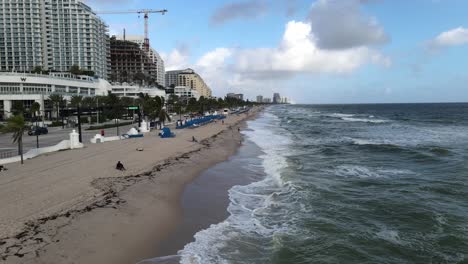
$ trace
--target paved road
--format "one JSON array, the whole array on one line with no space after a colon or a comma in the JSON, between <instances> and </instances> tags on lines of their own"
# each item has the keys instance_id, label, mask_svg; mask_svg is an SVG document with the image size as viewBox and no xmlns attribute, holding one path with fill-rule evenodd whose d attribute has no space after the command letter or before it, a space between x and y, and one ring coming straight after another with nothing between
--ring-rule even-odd
<instances>
[{"instance_id":1,"label":"paved road","mask_svg":"<svg viewBox=\"0 0 468 264\"><path fill-rule=\"evenodd\" d=\"M52 146L57 144L63 140L69 139L69 134L73 129L65 128L67 129L57 128L49 128L49 134L39 136L39 146L42 147ZM2 154L5 155L9 155L9 153L17 154L17 144L12 144L12 133L6 134L0 134L0 158L2 158ZM36 136L29 136L25 133L23 139L23 143L24 153L31 149L36 148ZM82 133L83 143L87 144L90 143L90 139L94 137L95 135L100 133L100 130L86 131L84 126ZM105 136L116 136L117 132L116 128L105 129ZM121 135L125 133L133 126L129 125L118 128ZM137 124L133 125L137 127Z\"/></svg>"}]
</instances>

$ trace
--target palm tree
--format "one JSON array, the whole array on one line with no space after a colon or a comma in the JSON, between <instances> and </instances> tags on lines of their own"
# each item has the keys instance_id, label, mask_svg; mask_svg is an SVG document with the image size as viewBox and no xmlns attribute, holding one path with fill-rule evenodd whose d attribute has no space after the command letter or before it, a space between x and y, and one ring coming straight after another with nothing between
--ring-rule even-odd
<instances>
[{"instance_id":1,"label":"palm tree","mask_svg":"<svg viewBox=\"0 0 468 264\"><path fill-rule=\"evenodd\" d=\"M33 117L37 122L38 113L40 110L41 105L37 102L35 102L31 105L30 110L31 117Z\"/></svg>"},{"instance_id":2,"label":"palm tree","mask_svg":"<svg viewBox=\"0 0 468 264\"><path fill-rule=\"evenodd\" d=\"M84 97L81 102L81 106L84 108L89 109L93 109L97 107L96 104L96 98L94 97Z\"/></svg>"},{"instance_id":3,"label":"palm tree","mask_svg":"<svg viewBox=\"0 0 468 264\"><path fill-rule=\"evenodd\" d=\"M12 132L13 143L18 143L18 152L21 157L21 164L24 164L23 157L23 135L26 129L25 125L26 125L23 115L16 115L11 117L7 120L7 125L5 129L4 128L5 132Z\"/></svg>"},{"instance_id":4,"label":"palm tree","mask_svg":"<svg viewBox=\"0 0 468 264\"><path fill-rule=\"evenodd\" d=\"M12 107L11 108L11 112L15 115L23 115L25 111L24 105L23 101L13 101Z\"/></svg>"},{"instance_id":5,"label":"palm tree","mask_svg":"<svg viewBox=\"0 0 468 264\"><path fill-rule=\"evenodd\" d=\"M164 127L166 121L171 121L171 119L168 113L167 113L165 108L161 108L159 111L158 115L159 119L159 120Z\"/></svg>"},{"instance_id":6,"label":"palm tree","mask_svg":"<svg viewBox=\"0 0 468 264\"><path fill-rule=\"evenodd\" d=\"M82 100L83 102L83 98L84 97L75 95L71 97L70 104L72 107L76 107L81 106Z\"/></svg>"},{"instance_id":7,"label":"palm tree","mask_svg":"<svg viewBox=\"0 0 468 264\"><path fill-rule=\"evenodd\" d=\"M49 96L49 100L51 101L53 106L56 110L57 115L56 118L57 123L59 120L59 112L63 104L64 100L63 96L58 94L53 94Z\"/></svg>"},{"instance_id":8,"label":"palm tree","mask_svg":"<svg viewBox=\"0 0 468 264\"><path fill-rule=\"evenodd\" d=\"M113 95L110 91L107 97L108 111L107 115L112 119L113 119L116 125L117 131L117 135L119 135L119 120L122 116L123 112L123 106L122 106L120 98L114 94Z\"/></svg>"},{"instance_id":9,"label":"palm tree","mask_svg":"<svg viewBox=\"0 0 468 264\"><path fill-rule=\"evenodd\" d=\"M41 107L39 103L38 102L34 102L31 106L30 111L31 117L31 121L34 122L35 120L36 124L35 126L38 127L38 112L40 111L40 107ZM39 148L39 136L36 132L36 147Z\"/></svg>"}]
</instances>

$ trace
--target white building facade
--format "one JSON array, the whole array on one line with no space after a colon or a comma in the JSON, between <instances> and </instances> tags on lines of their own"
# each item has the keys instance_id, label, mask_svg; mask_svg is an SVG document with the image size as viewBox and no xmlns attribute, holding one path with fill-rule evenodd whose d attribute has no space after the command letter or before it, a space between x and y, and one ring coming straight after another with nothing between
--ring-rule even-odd
<instances>
[{"instance_id":1,"label":"white building facade","mask_svg":"<svg viewBox=\"0 0 468 264\"><path fill-rule=\"evenodd\" d=\"M174 70L172 71L168 71L167 70L165 79L166 85L164 86L168 87L172 86L170 85L177 86L178 86L178 75L184 70Z\"/></svg>"},{"instance_id":2,"label":"white building facade","mask_svg":"<svg viewBox=\"0 0 468 264\"><path fill-rule=\"evenodd\" d=\"M108 27L89 7L78 0L0 0L0 48L0 71L24 71L29 72L39 65L45 70L58 71L68 71L72 65L77 65L83 69L92 71L100 78L107 78L110 70L110 61Z\"/></svg>"},{"instance_id":3,"label":"white building facade","mask_svg":"<svg viewBox=\"0 0 468 264\"><path fill-rule=\"evenodd\" d=\"M73 96L85 96L107 95L108 91L111 90L111 85L106 81L102 79L96 79L86 76L75 76L68 73L56 73L52 76L47 75L31 74L5 73L0 73L0 114L2 114L2 118L8 118L11 114L11 107L15 101L21 101L26 108L34 102L38 102L41 107L41 112L44 112L45 100L48 100L49 96L54 94L58 94L63 96L65 100L69 100Z\"/></svg>"},{"instance_id":4,"label":"white building facade","mask_svg":"<svg viewBox=\"0 0 468 264\"><path fill-rule=\"evenodd\" d=\"M194 98L198 100L200 98L200 94L195 90L191 89L190 87L182 86L176 86L174 89L174 94L181 98Z\"/></svg>"},{"instance_id":5,"label":"white building facade","mask_svg":"<svg viewBox=\"0 0 468 264\"><path fill-rule=\"evenodd\" d=\"M143 87L138 85L126 83L112 83L111 85L111 89L112 93L120 97L127 97L138 98L141 93L153 97L157 96L166 98L166 94L165 90L158 89L157 87Z\"/></svg>"}]
</instances>

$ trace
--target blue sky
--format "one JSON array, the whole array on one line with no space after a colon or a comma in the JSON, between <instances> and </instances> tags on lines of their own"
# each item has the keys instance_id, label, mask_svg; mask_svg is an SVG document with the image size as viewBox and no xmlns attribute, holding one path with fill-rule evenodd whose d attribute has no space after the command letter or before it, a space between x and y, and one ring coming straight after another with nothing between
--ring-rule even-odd
<instances>
[{"instance_id":1,"label":"blue sky","mask_svg":"<svg viewBox=\"0 0 468 264\"><path fill-rule=\"evenodd\" d=\"M86 0L94 10L169 9L165 16L154 14L150 16L150 43L164 58L168 69L191 67L199 72L213 90L215 96L222 96L228 92L240 92L252 99L257 95L271 97L273 92L278 92L293 99L296 103L382 103L405 102L468 102L468 15L468 1L464 0L226 0L195 1L169 0L153 1L133 0ZM112 34L119 34L125 27L128 34L143 34L143 16L132 15L101 15L108 24Z\"/></svg>"}]
</instances>

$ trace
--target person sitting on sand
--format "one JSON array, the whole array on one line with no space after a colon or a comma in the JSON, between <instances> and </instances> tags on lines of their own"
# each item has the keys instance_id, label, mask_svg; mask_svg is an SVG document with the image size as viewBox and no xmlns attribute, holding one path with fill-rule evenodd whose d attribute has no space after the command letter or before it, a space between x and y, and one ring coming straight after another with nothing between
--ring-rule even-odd
<instances>
[{"instance_id":1,"label":"person sitting on sand","mask_svg":"<svg viewBox=\"0 0 468 264\"><path fill-rule=\"evenodd\" d=\"M121 171L125 171L126 170L124 166L121 162L122 161L118 161L117 166L116 164L116 169Z\"/></svg>"},{"instance_id":2,"label":"person sitting on sand","mask_svg":"<svg viewBox=\"0 0 468 264\"><path fill-rule=\"evenodd\" d=\"M194 136L192 136L192 142L198 142Z\"/></svg>"}]
</instances>

